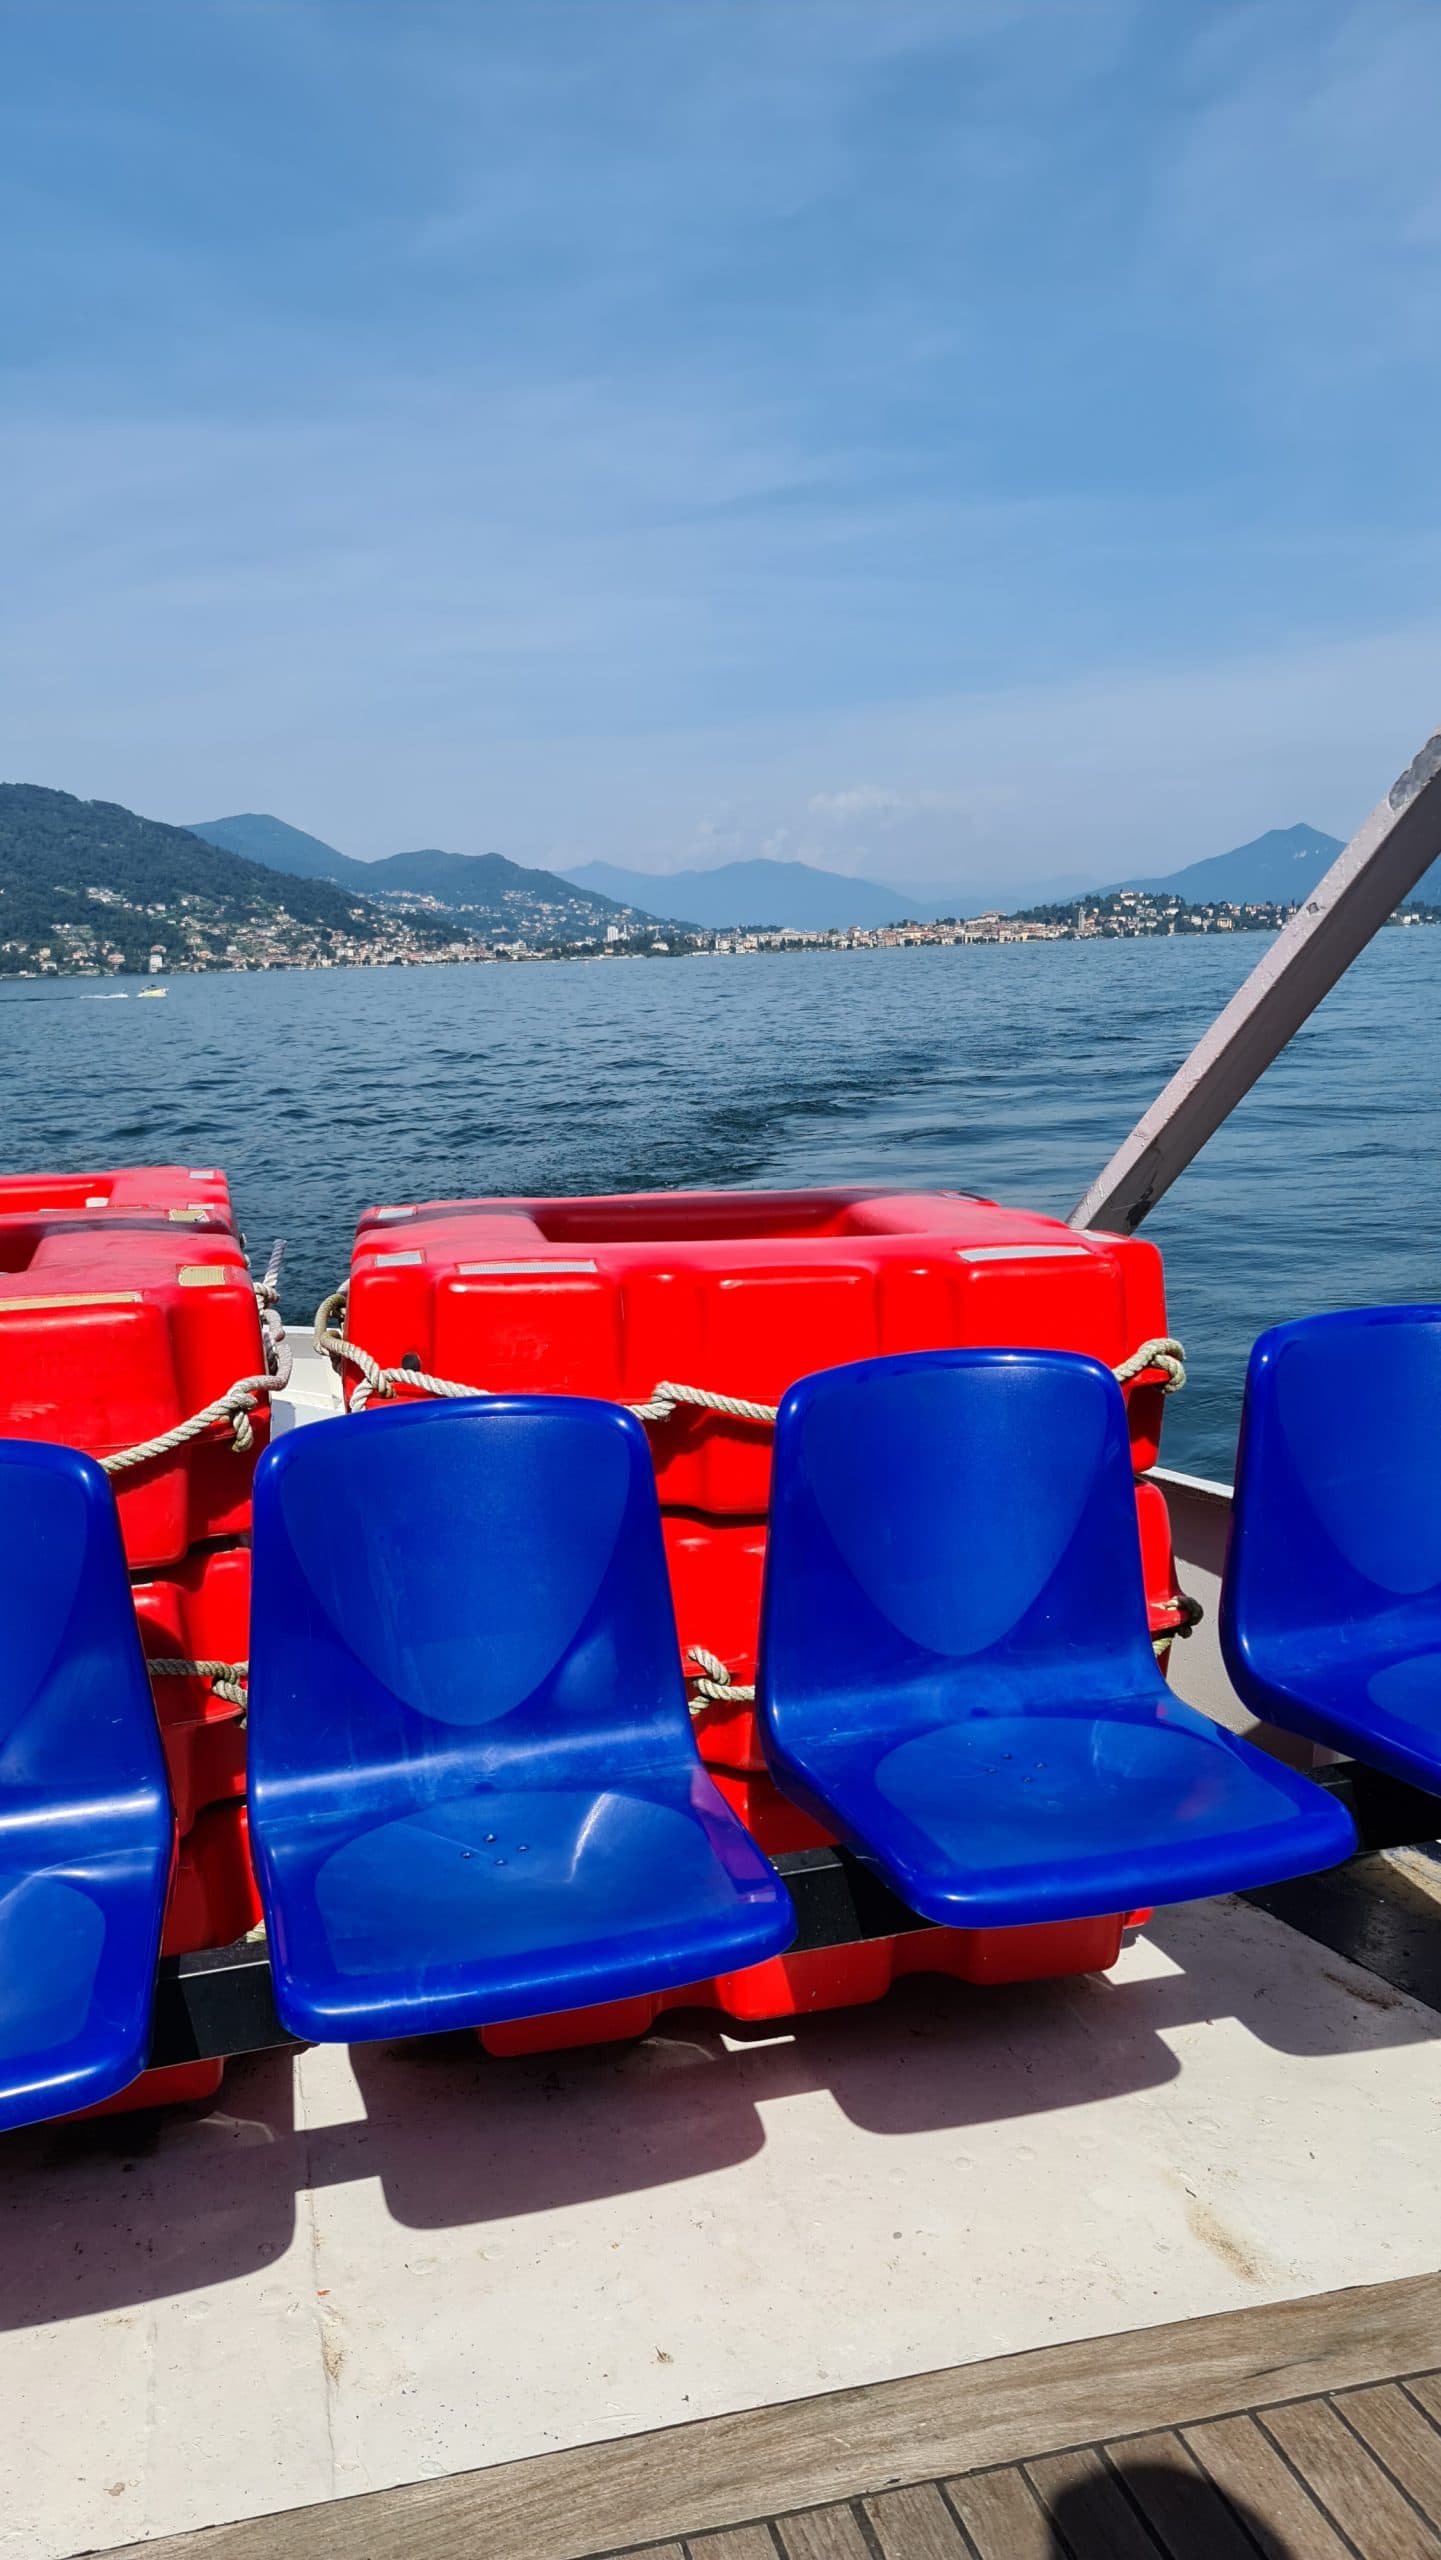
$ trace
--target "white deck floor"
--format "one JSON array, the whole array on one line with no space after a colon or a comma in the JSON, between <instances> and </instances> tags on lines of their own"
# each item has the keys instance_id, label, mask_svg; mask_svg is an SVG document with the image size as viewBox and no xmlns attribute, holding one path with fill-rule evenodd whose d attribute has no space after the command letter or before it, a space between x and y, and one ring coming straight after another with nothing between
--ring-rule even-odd
<instances>
[{"instance_id":1,"label":"white deck floor","mask_svg":"<svg viewBox=\"0 0 1441 2560\"><path fill-rule=\"evenodd\" d=\"M1218 1903L1169 1913L1108 1979L991 1993L916 1982L886 2004L740 2042L706 2019L676 2019L638 2048L520 2063L485 2062L469 2039L238 2062L210 2112L172 2116L138 2156L127 2123L11 2136L0 2149L4 2282L0 2369L4 2560L38 2560L994 2353L1441 2267L1441 2019L1248 1907Z\"/></svg>"},{"instance_id":2,"label":"white deck floor","mask_svg":"<svg viewBox=\"0 0 1441 2560\"><path fill-rule=\"evenodd\" d=\"M684 2420L1044 2344L1441 2268L1441 2018L1249 1907L1224 1902L1165 1913L1109 1978L995 1993L916 1981L879 2007L735 2038L708 2017L674 2018L642 2046L520 2063L485 2062L472 2040L252 2058L232 2065L219 2101L142 2135L133 2119L0 2141L0 2457L0 2560L44 2560ZM327 1410L329 1373L305 1360L294 1381L294 1421Z\"/></svg>"}]
</instances>

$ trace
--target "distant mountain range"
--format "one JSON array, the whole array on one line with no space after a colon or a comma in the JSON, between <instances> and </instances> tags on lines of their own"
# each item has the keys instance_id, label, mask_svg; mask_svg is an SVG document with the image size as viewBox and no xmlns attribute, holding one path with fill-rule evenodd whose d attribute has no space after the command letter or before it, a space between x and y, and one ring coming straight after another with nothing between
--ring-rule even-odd
<instances>
[{"instance_id":1,"label":"distant mountain range","mask_svg":"<svg viewBox=\"0 0 1441 2560\"><path fill-rule=\"evenodd\" d=\"M511 935L531 940L581 940L617 925L628 930L656 920L637 904L545 870L522 866L498 854L465 855L432 848L403 852L373 861L359 861L269 814L247 813L191 825L190 834L248 859L303 878L332 880L370 899L413 903L417 897L435 902L484 936Z\"/></svg>"},{"instance_id":2,"label":"distant mountain range","mask_svg":"<svg viewBox=\"0 0 1441 2560\"><path fill-rule=\"evenodd\" d=\"M751 926L814 930L866 928L1060 896L1086 885L1084 876L974 889L891 887L803 863L762 858L659 875L596 860L555 873L516 864L498 855L467 856L428 849L362 862L270 814L248 813L192 824L191 832L226 849L298 876L334 880L371 898L420 893L452 909L477 929L522 928L516 917L529 906L538 921L579 938L613 924L676 923L709 931Z\"/></svg>"},{"instance_id":3,"label":"distant mountain range","mask_svg":"<svg viewBox=\"0 0 1441 2560\"><path fill-rule=\"evenodd\" d=\"M1076 877L980 888L931 884L925 897L905 886L895 889L802 864L761 859L655 876L596 861L572 869L563 876L616 897L648 900L653 910L694 925L722 928L745 924L821 929L884 924L1073 902L1079 896L1106 894ZM1240 847L1166 873L1146 873L1107 886L1174 892L1189 903L1295 903L1307 897L1343 848L1340 840L1312 826L1301 824L1268 832ZM1438 861L1412 894L1420 900L1441 903L1441 867Z\"/></svg>"},{"instance_id":4,"label":"distant mountain range","mask_svg":"<svg viewBox=\"0 0 1441 2560\"><path fill-rule=\"evenodd\" d=\"M903 894L868 881L834 873L799 862L756 858L705 870L691 869L656 876L596 860L567 870L563 876L583 888L637 906L644 905L671 920L707 929L761 926L817 930L878 926L917 917L917 905Z\"/></svg>"},{"instance_id":5,"label":"distant mountain range","mask_svg":"<svg viewBox=\"0 0 1441 2560\"><path fill-rule=\"evenodd\" d=\"M205 841L264 866L302 878L317 878L347 883L369 894L362 885L369 868L319 839L271 815L248 813L188 827L187 831Z\"/></svg>"},{"instance_id":6,"label":"distant mountain range","mask_svg":"<svg viewBox=\"0 0 1441 2560\"><path fill-rule=\"evenodd\" d=\"M1170 874L1135 877L1112 886L1173 892L1192 904L1265 902L1298 903L1309 895L1343 849L1342 841L1318 829L1300 823L1286 829L1274 829L1225 854L1201 860ZM1432 865L1410 893L1407 903L1441 904L1441 863Z\"/></svg>"},{"instance_id":7,"label":"distant mountain range","mask_svg":"<svg viewBox=\"0 0 1441 2560\"><path fill-rule=\"evenodd\" d=\"M105 943L147 960L151 948L175 965L201 941L215 959L239 929L268 935L267 949L288 950L309 933L317 950L370 943L407 921L423 946L471 936L536 944L596 941L669 923L712 931L748 926L810 930L868 928L1045 902L1068 903L1080 894L1074 877L947 890L944 883L892 887L796 861L752 860L658 875L596 860L558 872L518 864L496 853L469 855L428 847L363 862L271 814L244 813L178 828L37 786L0 787L0 972L25 965L48 936L56 949L84 953ZM1308 895L1341 848L1338 838L1304 824L1272 830L1231 851L1169 872L1142 873L1111 886L1171 890L1191 902L1295 902ZM1440 861L1413 894L1441 905Z\"/></svg>"},{"instance_id":8,"label":"distant mountain range","mask_svg":"<svg viewBox=\"0 0 1441 2560\"><path fill-rule=\"evenodd\" d=\"M1168 891L1194 903L1294 902L1308 894L1343 849L1340 839L1300 823L1285 829L1274 829L1229 852L1195 862L1168 874L1149 874L1114 883L1113 887Z\"/></svg>"},{"instance_id":9,"label":"distant mountain range","mask_svg":"<svg viewBox=\"0 0 1441 2560\"><path fill-rule=\"evenodd\" d=\"M1084 874L985 884L883 884L796 861L757 858L713 867L653 875L596 860L567 870L562 876L613 896L645 901L667 919L718 931L750 926L821 930L842 930L974 915L993 909L1009 910L1077 894L1089 887Z\"/></svg>"}]
</instances>

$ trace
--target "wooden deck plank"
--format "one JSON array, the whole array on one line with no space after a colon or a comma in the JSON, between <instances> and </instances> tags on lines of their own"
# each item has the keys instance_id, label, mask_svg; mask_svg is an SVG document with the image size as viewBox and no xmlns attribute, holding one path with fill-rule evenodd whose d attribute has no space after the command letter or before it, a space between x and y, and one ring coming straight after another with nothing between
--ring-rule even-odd
<instances>
[{"instance_id":1,"label":"wooden deck plank","mask_svg":"<svg viewBox=\"0 0 1441 2560\"><path fill-rule=\"evenodd\" d=\"M1058 2541L1077 2560L1157 2560L1157 2544L1135 2513L1098 2450L1084 2449L1055 2455L1026 2465L1026 2474L1054 2524Z\"/></svg>"},{"instance_id":2,"label":"wooden deck plank","mask_svg":"<svg viewBox=\"0 0 1441 2560\"><path fill-rule=\"evenodd\" d=\"M688 2540L687 2548L691 2560L777 2560L777 2547L767 2524L761 2523L715 2534L706 2534L697 2539Z\"/></svg>"},{"instance_id":3,"label":"wooden deck plank","mask_svg":"<svg viewBox=\"0 0 1441 2560\"><path fill-rule=\"evenodd\" d=\"M946 2493L969 2536L979 2560L1055 2560L1055 2542L1050 2523L1019 2467L973 2474L946 2482Z\"/></svg>"},{"instance_id":4,"label":"wooden deck plank","mask_svg":"<svg viewBox=\"0 0 1441 2560\"><path fill-rule=\"evenodd\" d=\"M963 2537L938 2487L929 2483L892 2492L864 2501L864 2511L885 2560L969 2560Z\"/></svg>"},{"instance_id":5,"label":"wooden deck plank","mask_svg":"<svg viewBox=\"0 0 1441 2560\"><path fill-rule=\"evenodd\" d=\"M787 2560L872 2560L872 2555L851 2509L844 2504L776 2520L775 2529Z\"/></svg>"},{"instance_id":6,"label":"wooden deck plank","mask_svg":"<svg viewBox=\"0 0 1441 2560\"><path fill-rule=\"evenodd\" d=\"M1333 2407L1318 2398L1266 2411L1261 2422L1364 2560L1436 2560L1441 2543Z\"/></svg>"},{"instance_id":7,"label":"wooden deck plank","mask_svg":"<svg viewBox=\"0 0 1441 2560\"><path fill-rule=\"evenodd\" d=\"M1184 2430L1183 2441L1242 2517L1266 2560L1349 2560L1355 2560L1326 2516L1251 2415L1222 2419Z\"/></svg>"},{"instance_id":8,"label":"wooden deck plank","mask_svg":"<svg viewBox=\"0 0 1441 2560\"><path fill-rule=\"evenodd\" d=\"M1405 2386L1408 2393L1434 2422L1441 2426L1441 2373L1429 2373L1408 2378Z\"/></svg>"},{"instance_id":9,"label":"wooden deck plank","mask_svg":"<svg viewBox=\"0 0 1441 2560\"><path fill-rule=\"evenodd\" d=\"M1157 2429L1184 2428L1268 2403L1425 2373L1434 2367L1441 2328L1441 2277L1423 2276L1059 2346L738 2413L128 2547L128 2560L347 2560L460 2560L577 2560L781 2515Z\"/></svg>"},{"instance_id":10,"label":"wooden deck plank","mask_svg":"<svg viewBox=\"0 0 1441 2560\"><path fill-rule=\"evenodd\" d=\"M1175 2432L1166 2431L1109 2446L1109 2459L1169 2560L1255 2560L1254 2544Z\"/></svg>"},{"instance_id":11,"label":"wooden deck plank","mask_svg":"<svg viewBox=\"0 0 1441 2560\"><path fill-rule=\"evenodd\" d=\"M1426 2413L1396 2384L1377 2385L1339 2397L1336 2404L1344 2418L1356 2431L1435 2526L1441 2526L1441 2435Z\"/></svg>"}]
</instances>

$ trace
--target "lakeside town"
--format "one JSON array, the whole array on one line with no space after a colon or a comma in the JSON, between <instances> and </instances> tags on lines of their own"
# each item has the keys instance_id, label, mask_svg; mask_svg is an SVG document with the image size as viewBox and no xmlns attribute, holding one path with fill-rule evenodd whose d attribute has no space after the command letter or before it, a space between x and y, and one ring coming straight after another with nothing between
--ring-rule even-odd
<instances>
[{"instance_id":1,"label":"lakeside town","mask_svg":"<svg viewBox=\"0 0 1441 2560\"><path fill-rule=\"evenodd\" d=\"M364 935L314 927L278 905L266 918L238 923L197 912L204 902L181 896L172 914L164 902L149 902L146 912L156 929L155 942L137 955L132 935L108 936L102 918L55 926L50 941L0 944L0 974L24 978L312 969L531 962L551 960L748 956L800 949L844 951L1278 931L1296 911L1294 905L1266 901L1190 903L1173 893L1123 889L1060 906L868 927L704 929L673 925L607 926L603 933L545 940L521 933L483 934L462 928L440 901L412 896L403 915L371 910ZM1441 923L1441 907L1412 902L1389 920L1398 927ZM102 909L126 904L111 891L91 887L86 899Z\"/></svg>"},{"instance_id":2,"label":"lakeside town","mask_svg":"<svg viewBox=\"0 0 1441 2560\"><path fill-rule=\"evenodd\" d=\"M1314 890L1342 846L1322 831L1299 823L1165 878L1084 892L1059 902L964 914L961 886L907 918L900 892L802 864L736 863L706 874L555 873L501 857L421 849L363 863L273 817L252 813L191 830L41 785L0 784L0 979L150 977L204 973L591 960L758 956L800 949L844 951L1277 932ZM1441 922L1441 865L1434 866L1397 912L1397 924ZM650 898L698 903L702 921L658 914ZM752 906L768 921L736 922Z\"/></svg>"},{"instance_id":3,"label":"lakeside town","mask_svg":"<svg viewBox=\"0 0 1441 2560\"><path fill-rule=\"evenodd\" d=\"M650 923L632 930L611 924L603 933L556 941L501 936L415 957L501 961L592 958L745 956L797 949L850 950L1183 936L1200 934L1279 931L1297 910L1295 904L1270 901L1191 903L1171 892L1123 890L1085 897L1066 905L865 927L758 927L747 929L708 929ZM1441 908L1412 901L1389 921L1398 926L1441 923ZM368 955L368 965L382 965L377 955Z\"/></svg>"}]
</instances>

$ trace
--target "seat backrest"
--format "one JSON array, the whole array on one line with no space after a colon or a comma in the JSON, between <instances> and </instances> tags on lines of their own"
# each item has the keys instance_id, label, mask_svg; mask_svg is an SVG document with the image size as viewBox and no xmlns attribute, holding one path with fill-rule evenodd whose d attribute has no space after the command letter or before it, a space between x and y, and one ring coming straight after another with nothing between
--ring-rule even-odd
<instances>
[{"instance_id":1,"label":"seat backrest","mask_svg":"<svg viewBox=\"0 0 1441 2560\"><path fill-rule=\"evenodd\" d=\"M897 1723L932 1710L941 1683L955 1712L954 1671L965 1667L964 1704L1057 1708L1154 1690L1124 1402L1110 1371L1081 1355L1033 1350L951 1349L862 1362L805 1379L784 1399L776 1435L759 1684L782 1742L787 1719L817 1716L839 1731L852 1715Z\"/></svg>"},{"instance_id":2,"label":"seat backrest","mask_svg":"<svg viewBox=\"0 0 1441 2560\"><path fill-rule=\"evenodd\" d=\"M1222 1602L1222 1639L1243 1654L1272 1640L1293 1643L1299 1629L1345 1626L1351 1633L1379 1616L1430 1618L1433 1636L1441 1636L1441 1306L1397 1306L1325 1314L1276 1327L1257 1339L1248 1366L1230 1540Z\"/></svg>"},{"instance_id":3,"label":"seat backrest","mask_svg":"<svg viewBox=\"0 0 1441 2560\"><path fill-rule=\"evenodd\" d=\"M249 1745L252 1800L262 1826L294 1791L328 1778L356 1811L390 1799L399 1780L419 1798L504 1773L508 1783L600 1783L693 1752L649 1451L641 1426L618 1406L579 1398L508 1396L409 1405L306 1427L275 1443L256 1469Z\"/></svg>"},{"instance_id":4,"label":"seat backrest","mask_svg":"<svg viewBox=\"0 0 1441 2560\"><path fill-rule=\"evenodd\" d=\"M162 1745L131 1599L114 1501L107 1478L95 1461L70 1448L37 1442L0 1440L0 1817L13 1842L23 1841L28 1823L36 1824L48 1862L128 1842L137 1831L148 1841L167 1838L172 1820Z\"/></svg>"}]
</instances>

